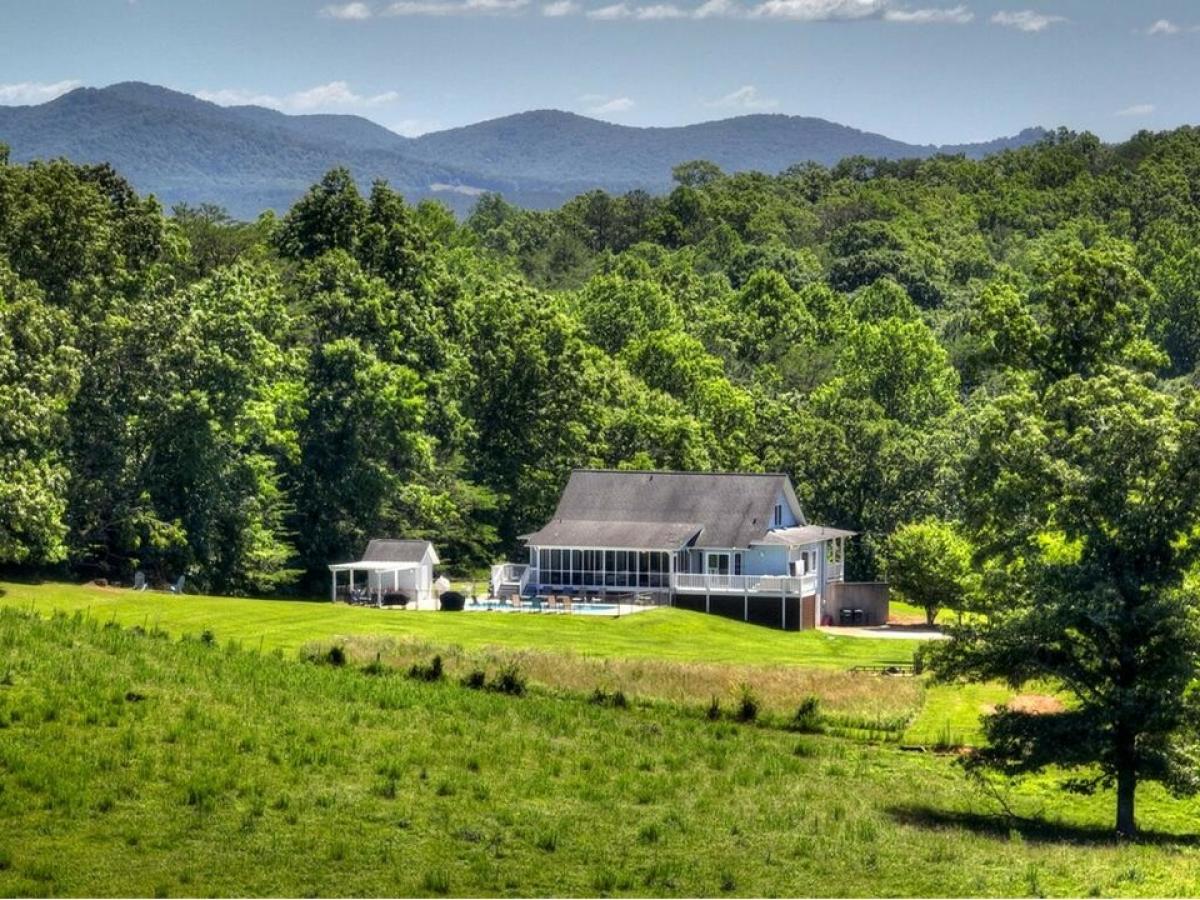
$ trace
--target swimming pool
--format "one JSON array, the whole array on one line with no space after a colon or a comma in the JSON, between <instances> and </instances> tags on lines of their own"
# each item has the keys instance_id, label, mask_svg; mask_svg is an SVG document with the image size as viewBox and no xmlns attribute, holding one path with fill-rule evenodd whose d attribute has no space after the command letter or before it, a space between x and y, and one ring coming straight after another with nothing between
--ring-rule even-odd
<instances>
[{"instance_id":1,"label":"swimming pool","mask_svg":"<svg viewBox=\"0 0 1200 900\"><path fill-rule=\"evenodd\" d=\"M519 607L494 601L486 601L475 604L467 603L463 611L517 613L547 613L552 614L565 613L585 615L619 615L621 611L621 604L597 602L574 602L569 609L559 606L552 608L547 604L543 603L540 609L528 601L523 601Z\"/></svg>"}]
</instances>

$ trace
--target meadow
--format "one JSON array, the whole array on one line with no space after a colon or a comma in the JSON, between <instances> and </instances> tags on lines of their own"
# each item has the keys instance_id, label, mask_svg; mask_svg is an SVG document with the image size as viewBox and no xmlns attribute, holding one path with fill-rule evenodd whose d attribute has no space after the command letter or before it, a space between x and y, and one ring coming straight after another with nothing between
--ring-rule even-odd
<instances>
[{"instance_id":1,"label":"meadow","mask_svg":"<svg viewBox=\"0 0 1200 900\"><path fill-rule=\"evenodd\" d=\"M391 668L303 660L297 653L251 651L200 633L188 638L61 612L46 618L8 607L0 612L0 645L5 663L0 694L0 895L899 895L1194 895L1200 874L1200 853L1191 834L1200 807L1145 790L1142 809L1147 838L1135 844L1108 841L1109 798L1063 800L1045 780L1004 789L1005 801L1020 818L1006 817L995 797L966 781L950 757L818 735L661 704L622 707L531 689L520 695L467 687L454 678L430 682Z\"/></svg>"}]
</instances>

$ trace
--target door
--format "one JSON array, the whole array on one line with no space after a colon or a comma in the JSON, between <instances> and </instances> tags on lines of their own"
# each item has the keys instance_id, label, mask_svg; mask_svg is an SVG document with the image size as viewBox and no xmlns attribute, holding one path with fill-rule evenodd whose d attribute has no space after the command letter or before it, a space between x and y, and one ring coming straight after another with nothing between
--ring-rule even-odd
<instances>
[{"instance_id":1,"label":"door","mask_svg":"<svg viewBox=\"0 0 1200 900\"><path fill-rule=\"evenodd\" d=\"M726 552L708 552L706 556L706 573L710 586L721 587L728 587L730 581L729 577L730 571L730 554Z\"/></svg>"},{"instance_id":2,"label":"door","mask_svg":"<svg viewBox=\"0 0 1200 900\"><path fill-rule=\"evenodd\" d=\"M810 595L801 599L801 628L804 630L810 630L816 627L816 595Z\"/></svg>"}]
</instances>

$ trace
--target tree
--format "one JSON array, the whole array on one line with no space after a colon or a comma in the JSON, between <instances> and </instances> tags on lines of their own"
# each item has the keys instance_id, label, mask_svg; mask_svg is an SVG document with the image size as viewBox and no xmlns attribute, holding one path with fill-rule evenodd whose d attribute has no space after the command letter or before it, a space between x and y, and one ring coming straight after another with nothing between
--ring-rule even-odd
<instances>
[{"instance_id":1,"label":"tree","mask_svg":"<svg viewBox=\"0 0 1200 900\"><path fill-rule=\"evenodd\" d=\"M66 409L78 386L80 355L69 346L70 325L66 313L43 304L35 285L21 283L0 260L0 564L58 562L66 557L66 486L69 474L63 456L64 437L68 424Z\"/></svg>"},{"instance_id":2,"label":"tree","mask_svg":"<svg viewBox=\"0 0 1200 900\"><path fill-rule=\"evenodd\" d=\"M885 576L892 587L905 601L925 609L927 625L933 626L939 611L944 608L962 610L969 606L971 596L976 588L972 564L972 547L954 524L931 519L902 525L888 539L885 547L883 565Z\"/></svg>"},{"instance_id":3,"label":"tree","mask_svg":"<svg viewBox=\"0 0 1200 900\"><path fill-rule=\"evenodd\" d=\"M1108 368L1088 378L1075 374L1038 392L1024 379L978 414L966 486L968 520L978 536L981 560L991 573L985 586L984 616L951 629L952 640L934 649L933 664L939 678L1003 679L1013 687L1040 681L1071 697L1068 711L1046 716L1006 708L984 720L988 743L967 758L967 766L1015 775L1056 767L1076 772L1066 786L1081 791L1116 785L1116 831L1126 837L1135 833L1135 794L1138 783L1154 779L1180 795L1200 789L1195 682L1200 654L1200 599L1183 578L1200 554L1200 398L1190 390L1175 396L1160 393L1131 371Z\"/></svg>"}]
</instances>

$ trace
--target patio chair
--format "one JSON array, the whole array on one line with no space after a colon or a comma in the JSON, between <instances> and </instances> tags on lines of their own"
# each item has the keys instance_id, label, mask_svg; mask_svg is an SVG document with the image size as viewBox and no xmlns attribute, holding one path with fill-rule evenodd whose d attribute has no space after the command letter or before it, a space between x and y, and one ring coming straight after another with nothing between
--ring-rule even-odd
<instances>
[{"instance_id":1,"label":"patio chair","mask_svg":"<svg viewBox=\"0 0 1200 900\"><path fill-rule=\"evenodd\" d=\"M174 584L170 586L170 592L173 594L182 595L184 591L185 576L181 575Z\"/></svg>"},{"instance_id":2,"label":"patio chair","mask_svg":"<svg viewBox=\"0 0 1200 900\"><path fill-rule=\"evenodd\" d=\"M145 591L147 588L147 580L144 572L139 570L135 572L133 583L133 590L138 591Z\"/></svg>"},{"instance_id":3,"label":"patio chair","mask_svg":"<svg viewBox=\"0 0 1200 900\"><path fill-rule=\"evenodd\" d=\"M543 611L543 598L536 594L531 601L531 606L534 611L539 613Z\"/></svg>"}]
</instances>

